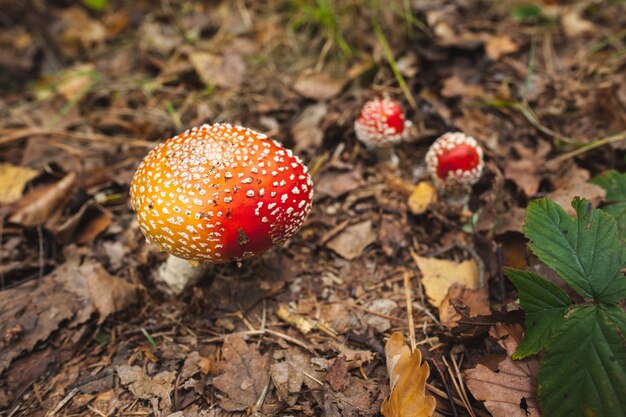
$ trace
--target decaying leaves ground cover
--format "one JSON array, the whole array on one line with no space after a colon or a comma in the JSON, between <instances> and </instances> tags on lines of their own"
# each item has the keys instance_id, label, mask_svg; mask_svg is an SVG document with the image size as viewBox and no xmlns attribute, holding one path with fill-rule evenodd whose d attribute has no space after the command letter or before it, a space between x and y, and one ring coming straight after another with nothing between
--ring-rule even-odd
<instances>
[{"instance_id":1,"label":"decaying leaves ground cover","mask_svg":"<svg viewBox=\"0 0 626 417\"><path fill-rule=\"evenodd\" d=\"M0 10L0 195L2 217L0 259L0 415L132 415L217 416L238 413L277 415L377 416L390 392L384 344L396 330L408 334L410 322L415 324L416 344L431 371L425 392L435 397L437 414L461 416L538 415L535 393L536 359L509 360L521 339L523 314L515 302L518 293L503 274L503 267L528 268L549 279L557 278L526 249L521 227L529 200L547 195L568 210L575 194L616 207L624 200L616 190L605 196L605 189L588 181L608 169L625 172L626 90L626 7L623 2L509 2L399 1L385 2L284 0L274 2L108 1L100 12L77 1L4 1ZM266 132L303 156L314 177L316 194L313 212L298 235L284 247L237 265L216 265L207 279L178 298L168 298L155 283L153 272L166 257L143 240L128 202L129 182L137 164L152 146L182 130L207 122L231 122ZM418 183L427 179L423 157L436 136L456 128L476 137L486 150L486 172L474 189L467 214L453 211ZM409 139L398 146L399 170L383 170L355 138L352 124L364 100L386 94L402 101L413 126Z\"/></svg>"}]
</instances>

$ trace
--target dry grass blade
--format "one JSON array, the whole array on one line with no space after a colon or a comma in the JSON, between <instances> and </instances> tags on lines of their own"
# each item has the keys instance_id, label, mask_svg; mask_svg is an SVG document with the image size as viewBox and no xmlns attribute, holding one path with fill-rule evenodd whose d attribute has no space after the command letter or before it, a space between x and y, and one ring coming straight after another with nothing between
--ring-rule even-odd
<instances>
[{"instance_id":1,"label":"dry grass blade","mask_svg":"<svg viewBox=\"0 0 626 417\"><path fill-rule=\"evenodd\" d=\"M583 154L594 149L605 145L611 143L615 143L621 141L626 140L626 130L617 134L605 137L583 146L579 148L561 155L547 162L546 165L547 167L554 166L566 160Z\"/></svg>"},{"instance_id":2,"label":"dry grass blade","mask_svg":"<svg viewBox=\"0 0 626 417\"><path fill-rule=\"evenodd\" d=\"M433 415L436 405L435 398L425 393L426 383L430 370L427 363L422 363L421 353L417 348L412 354L410 348L406 345L403 334L395 331L388 341L385 347L387 366L390 379L390 396L382 402L381 413L386 417L429 417Z\"/></svg>"}]
</instances>

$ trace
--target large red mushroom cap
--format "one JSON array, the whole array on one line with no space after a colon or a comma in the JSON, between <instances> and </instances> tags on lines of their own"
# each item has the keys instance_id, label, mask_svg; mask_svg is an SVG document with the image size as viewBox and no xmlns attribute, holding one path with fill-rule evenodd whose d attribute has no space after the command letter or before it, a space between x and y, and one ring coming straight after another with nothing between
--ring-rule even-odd
<instances>
[{"instance_id":1,"label":"large red mushroom cap","mask_svg":"<svg viewBox=\"0 0 626 417\"><path fill-rule=\"evenodd\" d=\"M354 124L355 133L358 139L367 146L375 148L380 147L390 146L400 141L404 138L408 124L401 106L398 102L388 98L379 98L366 102Z\"/></svg>"},{"instance_id":2,"label":"large red mushroom cap","mask_svg":"<svg viewBox=\"0 0 626 417\"><path fill-rule=\"evenodd\" d=\"M138 216L140 227L146 238L174 256L191 261L217 263L243 259L260 253L276 245L282 244L300 229L310 210L313 191L311 178L300 159L275 141L262 134L243 127L226 124L213 124L191 129L162 143L149 152L134 175L131 186L131 202Z\"/></svg>"},{"instance_id":3,"label":"large red mushroom cap","mask_svg":"<svg viewBox=\"0 0 626 417\"><path fill-rule=\"evenodd\" d=\"M483 167L483 151L475 139L460 132L445 133L433 143L426 154L426 160L428 169L437 187L446 190L467 189L477 182L481 175Z\"/></svg>"}]
</instances>

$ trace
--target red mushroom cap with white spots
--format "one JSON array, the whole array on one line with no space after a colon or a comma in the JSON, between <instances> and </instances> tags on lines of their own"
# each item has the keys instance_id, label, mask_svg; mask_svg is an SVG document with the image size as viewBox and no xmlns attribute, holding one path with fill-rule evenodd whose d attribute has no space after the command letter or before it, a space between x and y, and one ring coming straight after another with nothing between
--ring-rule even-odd
<instances>
[{"instance_id":1,"label":"red mushroom cap with white spots","mask_svg":"<svg viewBox=\"0 0 626 417\"><path fill-rule=\"evenodd\" d=\"M406 134L407 122L401 106L398 102L388 98L380 98L366 102L354 124L355 134L359 140L369 147L382 147L392 145L402 140Z\"/></svg>"},{"instance_id":2,"label":"red mushroom cap with white spots","mask_svg":"<svg viewBox=\"0 0 626 417\"><path fill-rule=\"evenodd\" d=\"M460 132L445 133L433 143L426 154L426 161L428 169L437 187L450 190L455 189L467 189L477 182L481 175L483 167L483 151L475 139Z\"/></svg>"},{"instance_id":3,"label":"red mushroom cap with white spots","mask_svg":"<svg viewBox=\"0 0 626 417\"><path fill-rule=\"evenodd\" d=\"M260 253L276 245L282 244L300 229L310 210L313 190L311 177L298 157L275 141L262 134L246 128L227 124L213 124L191 129L162 143L149 152L138 168L131 183L131 202L138 216L140 227L146 238L174 256L192 261L218 263L243 259Z\"/></svg>"}]
</instances>

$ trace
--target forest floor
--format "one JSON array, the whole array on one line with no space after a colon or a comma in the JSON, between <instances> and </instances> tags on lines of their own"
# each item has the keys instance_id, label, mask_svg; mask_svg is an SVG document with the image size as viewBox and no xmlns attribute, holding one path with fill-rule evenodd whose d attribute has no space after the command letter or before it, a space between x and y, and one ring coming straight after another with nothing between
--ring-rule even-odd
<instances>
[{"instance_id":1,"label":"forest floor","mask_svg":"<svg viewBox=\"0 0 626 417\"><path fill-rule=\"evenodd\" d=\"M0 261L0 416L86 415L109 416L219 416L223 415L374 416L390 390L383 346L394 331L416 331L416 343L430 369L427 391L436 397L439 416L539 416L534 397L536 367L530 366L512 385L518 396L486 379L481 384L498 399L482 403L479 384L466 389L467 369L494 372L508 353L499 343L508 336L519 339L524 321L515 289L502 272L508 266L550 273L528 252L521 227L528 202L545 195L567 207L575 194L601 205L605 191L587 181L607 169L626 170L626 3L617 1L392 1L388 2L283 0L270 2L173 0L122 2L0 1L0 193L2 216ZM237 265L215 265L205 281L172 298L156 283L154 275L166 255L144 240L129 202L129 183L138 164L152 146L193 126L217 122L240 124L268 134L303 158L316 184L313 211L298 234L284 246ZM439 201L420 211L414 186L428 178L423 156L437 136L458 129L476 138L485 149L485 170L463 214ZM409 137L395 149L401 161L398 170L385 168L355 139L353 123L366 99L387 95L401 102L413 124ZM434 272L427 267L434 258L441 260Z\"/></svg>"}]
</instances>

